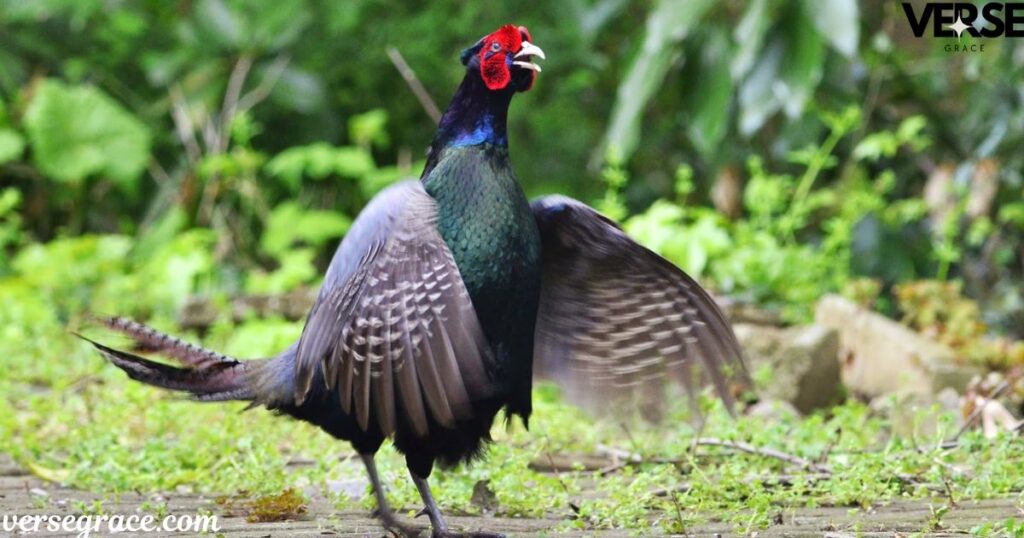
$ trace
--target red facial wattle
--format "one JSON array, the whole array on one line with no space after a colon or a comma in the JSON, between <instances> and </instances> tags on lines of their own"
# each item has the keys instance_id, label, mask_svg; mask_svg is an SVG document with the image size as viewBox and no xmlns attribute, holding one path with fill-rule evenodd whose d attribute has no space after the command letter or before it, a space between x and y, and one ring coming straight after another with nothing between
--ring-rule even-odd
<instances>
[{"instance_id":1,"label":"red facial wattle","mask_svg":"<svg viewBox=\"0 0 1024 538\"><path fill-rule=\"evenodd\" d=\"M513 78L511 68L515 59L515 55L523 49L524 43L530 44L530 32L523 26L505 25L483 39L478 53L481 77L489 90L500 90L506 88ZM532 71L525 86L516 88L520 91L525 91L531 88L536 77L536 71ZM532 66L538 71L540 67ZM524 85L520 79L519 84ZM519 66L524 63L518 62Z\"/></svg>"}]
</instances>

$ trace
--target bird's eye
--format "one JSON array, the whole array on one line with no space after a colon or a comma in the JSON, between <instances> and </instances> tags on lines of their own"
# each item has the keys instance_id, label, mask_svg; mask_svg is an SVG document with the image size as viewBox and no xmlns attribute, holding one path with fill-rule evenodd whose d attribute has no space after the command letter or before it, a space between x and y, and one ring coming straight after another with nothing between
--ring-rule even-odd
<instances>
[{"instance_id":1,"label":"bird's eye","mask_svg":"<svg viewBox=\"0 0 1024 538\"><path fill-rule=\"evenodd\" d=\"M493 42L491 46L491 50L496 53L499 49L500 51L501 46L498 42Z\"/></svg>"}]
</instances>

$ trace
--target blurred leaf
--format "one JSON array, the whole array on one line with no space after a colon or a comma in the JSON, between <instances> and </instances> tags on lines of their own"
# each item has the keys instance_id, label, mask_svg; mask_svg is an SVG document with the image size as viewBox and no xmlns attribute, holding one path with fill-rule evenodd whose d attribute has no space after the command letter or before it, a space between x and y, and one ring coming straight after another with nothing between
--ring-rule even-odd
<instances>
[{"instance_id":1,"label":"blurred leaf","mask_svg":"<svg viewBox=\"0 0 1024 538\"><path fill-rule=\"evenodd\" d=\"M299 243L317 247L331 239L339 237L347 231L351 223L348 217L336 212L303 209L297 202L283 202L272 211L261 239L261 247L266 253L276 257L282 256L294 245Z\"/></svg>"},{"instance_id":2,"label":"blurred leaf","mask_svg":"<svg viewBox=\"0 0 1024 538\"><path fill-rule=\"evenodd\" d=\"M627 0L600 0L591 4L591 2L580 2L574 3L574 7L578 8L575 18L578 22L581 34L590 42L598 35L599 31L621 11L627 4Z\"/></svg>"},{"instance_id":3,"label":"blurred leaf","mask_svg":"<svg viewBox=\"0 0 1024 538\"><path fill-rule=\"evenodd\" d=\"M332 175L350 178L360 178L376 169L372 157L366 150L358 147L335 147L325 143L317 143L306 146L293 147L280 153L267 163L267 171L272 175L280 178L293 189L297 189L304 175L320 180Z\"/></svg>"},{"instance_id":4,"label":"blurred leaf","mask_svg":"<svg viewBox=\"0 0 1024 538\"><path fill-rule=\"evenodd\" d=\"M803 4L819 34L827 40L835 49L848 58L852 58L856 55L859 36L859 28L860 24L857 0L804 0Z\"/></svg>"},{"instance_id":5,"label":"blurred leaf","mask_svg":"<svg viewBox=\"0 0 1024 538\"><path fill-rule=\"evenodd\" d=\"M890 157L894 155L899 147L899 143L895 136L890 132L884 132L873 133L866 136L860 141L854 149L853 154L854 158L858 160L863 160L876 161L883 157Z\"/></svg>"},{"instance_id":6,"label":"blurred leaf","mask_svg":"<svg viewBox=\"0 0 1024 538\"><path fill-rule=\"evenodd\" d=\"M396 166L384 167L379 168L363 176L360 180L360 189L364 196L369 199L386 187L402 179L414 179L419 177L421 172L425 165L425 161L419 161L407 170Z\"/></svg>"},{"instance_id":7,"label":"blurred leaf","mask_svg":"<svg viewBox=\"0 0 1024 538\"><path fill-rule=\"evenodd\" d=\"M71 476L71 471L66 469L53 469L42 466L29 460L28 467L31 472L38 477L50 482L61 484L67 483L68 480Z\"/></svg>"},{"instance_id":8,"label":"blurred leaf","mask_svg":"<svg viewBox=\"0 0 1024 538\"><path fill-rule=\"evenodd\" d=\"M214 258L213 250L217 240L216 234L210 229L192 229L180 233L167 242L157 245L154 250L133 251L136 264L137 281L143 285L137 296L141 304L160 305L176 312L197 289L202 278L210 276L217 268ZM171 216L171 220L177 220L176 216Z\"/></svg>"},{"instance_id":9,"label":"blurred leaf","mask_svg":"<svg viewBox=\"0 0 1024 538\"><path fill-rule=\"evenodd\" d=\"M378 108L351 117L348 123L350 139L357 145L363 148L368 148L372 145L383 148L387 147L389 140L386 129L388 117L386 110Z\"/></svg>"},{"instance_id":10,"label":"blurred leaf","mask_svg":"<svg viewBox=\"0 0 1024 538\"><path fill-rule=\"evenodd\" d=\"M728 129L729 108L733 91L732 79L727 61L729 50L728 41L723 32L713 32L705 43L699 44L700 54L696 68L688 71L698 73L686 98L686 107L692 118L688 126L690 137L700 152L707 156L718 150L718 146Z\"/></svg>"},{"instance_id":11,"label":"blurred leaf","mask_svg":"<svg viewBox=\"0 0 1024 538\"><path fill-rule=\"evenodd\" d=\"M309 248L297 248L282 252L278 256L279 267L273 271L267 272L257 270L249 274L246 280L246 292L260 294L278 294L287 292L295 289L302 285L310 283L317 278L318 272L313 262L315 251Z\"/></svg>"},{"instance_id":12,"label":"blurred leaf","mask_svg":"<svg viewBox=\"0 0 1024 538\"><path fill-rule=\"evenodd\" d=\"M782 43L777 40L767 46L753 70L746 78L740 86L738 100L740 106L739 127L741 134L748 136L758 130L770 116L779 110L782 104L774 91L779 69L783 58L784 50Z\"/></svg>"},{"instance_id":13,"label":"blurred leaf","mask_svg":"<svg viewBox=\"0 0 1024 538\"><path fill-rule=\"evenodd\" d=\"M145 167L149 158L149 133L141 122L96 88L88 86L71 87L56 81L48 80L41 84L24 117L24 124L30 140L35 164L45 174L59 181L78 182L91 175L105 176L125 186L131 186Z\"/></svg>"},{"instance_id":14,"label":"blurred leaf","mask_svg":"<svg viewBox=\"0 0 1024 538\"><path fill-rule=\"evenodd\" d=\"M660 0L648 16L643 44L626 75L618 88L616 100L602 150L605 155L609 153L622 160L628 160L638 144L639 126L646 105L662 83L673 61L680 54L676 44L686 37L692 27L696 25L713 2L709 0Z\"/></svg>"},{"instance_id":15,"label":"blurred leaf","mask_svg":"<svg viewBox=\"0 0 1024 538\"><path fill-rule=\"evenodd\" d=\"M779 96L786 114L791 118L797 117L802 111L821 80L824 64L825 49L822 38L813 31L812 24L803 9L794 9L795 14L785 27L784 34L786 53L782 64L781 75L784 89Z\"/></svg>"},{"instance_id":16,"label":"blurred leaf","mask_svg":"<svg viewBox=\"0 0 1024 538\"><path fill-rule=\"evenodd\" d=\"M322 81L315 75L309 72L295 67L289 66L283 70L273 89L272 98L278 102L298 112L307 113L322 109L325 105L326 99ZM267 76L265 70L262 76Z\"/></svg>"},{"instance_id":17,"label":"blurred leaf","mask_svg":"<svg viewBox=\"0 0 1024 538\"><path fill-rule=\"evenodd\" d=\"M195 14L194 18L208 42L220 43L222 47L239 48L241 44L243 33L242 24L237 14L230 9L224 0L199 0L195 6Z\"/></svg>"},{"instance_id":18,"label":"blurred leaf","mask_svg":"<svg viewBox=\"0 0 1024 538\"><path fill-rule=\"evenodd\" d=\"M24 140L21 135L12 129L0 128L0 164L10 161L19 159L24 151Z\"/></svg>"},{"instance_id":19,"label":"blurred leaf","mask_svg":"<svg viewBox=\"0 0 1024 538\"><path fill-rule=\"evenodd\" d=\"M753 0L736 26L734 34L734 39L738 48L730 66L730 70L734 79L738 80L745 76L753 66L761 47L775 11L778 4L778 0Z\"/></svg>"},{"instance_id":20,"label":"blurred leaf","mask_svg":"<svg viewBox=\"0 0 1024 538\"><path fill-rule=\"evenodd\" d=\"M824 63L824 43L814 30L803 9L790 5L784 18L785 23L781 26L779 35L775 35L763 51L760 59L741 85L739 95L740 111L739 126L741 134L750 135L756 131L778 110L783 109L789 117L794 118L800 114L821 80Z\"/></svg>"}]
</instances>

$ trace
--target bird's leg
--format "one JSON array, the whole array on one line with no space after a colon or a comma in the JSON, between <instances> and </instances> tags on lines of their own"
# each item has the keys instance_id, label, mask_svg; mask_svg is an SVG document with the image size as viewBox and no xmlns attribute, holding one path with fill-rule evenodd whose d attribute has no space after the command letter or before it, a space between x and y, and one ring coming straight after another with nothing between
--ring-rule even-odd
<instances>
[{"instance_id":1,"label":"bird's leg","mask_svg":"<svg viewBox=\"0 0 1024 538\"><path fill-rule=\"evenodd\" d=\"M432 528L432 533L433 537L448 536L448 531L447 525L432 495L427 479L419 476L414 472L410 470L410 474L416 486L425 505L424 509L431 522Z\"/></svg>"},{"instance_id":2,"label":"bird's leg","mask_svg":"<svg viewBox=\"0 0 1024 538\"><path fill-rule=\"evenodd\" d=\"M398 530L405 534L409 530L399 522L387 501L381 481L375 463L373 453L361 453L360 456L364 464L371 483L378 507L374 515L379 518L384 526L389 529Z\"/></svg>"}]
</instances>

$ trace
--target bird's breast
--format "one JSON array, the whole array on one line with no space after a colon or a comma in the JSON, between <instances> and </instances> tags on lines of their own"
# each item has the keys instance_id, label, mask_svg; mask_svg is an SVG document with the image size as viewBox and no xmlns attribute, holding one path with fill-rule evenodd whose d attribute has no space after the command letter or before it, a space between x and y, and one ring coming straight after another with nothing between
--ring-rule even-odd
<instances>
[{"instance_id":1,"label":"bird's breast","mask_svg":"<svg viewBox=\"0 0 1024 538\"><path fill-rule=\"evenodd\" d=\"M540 244L539 233L527 199L507 163L483 153L476 154L468 153L457 155L462 158L442 161L427 180L427 188L438 203L438 228L454 257L485 332L494 346L505 340L506 346L531 349L540 285Z\"/></svg>"}]
</instances>

